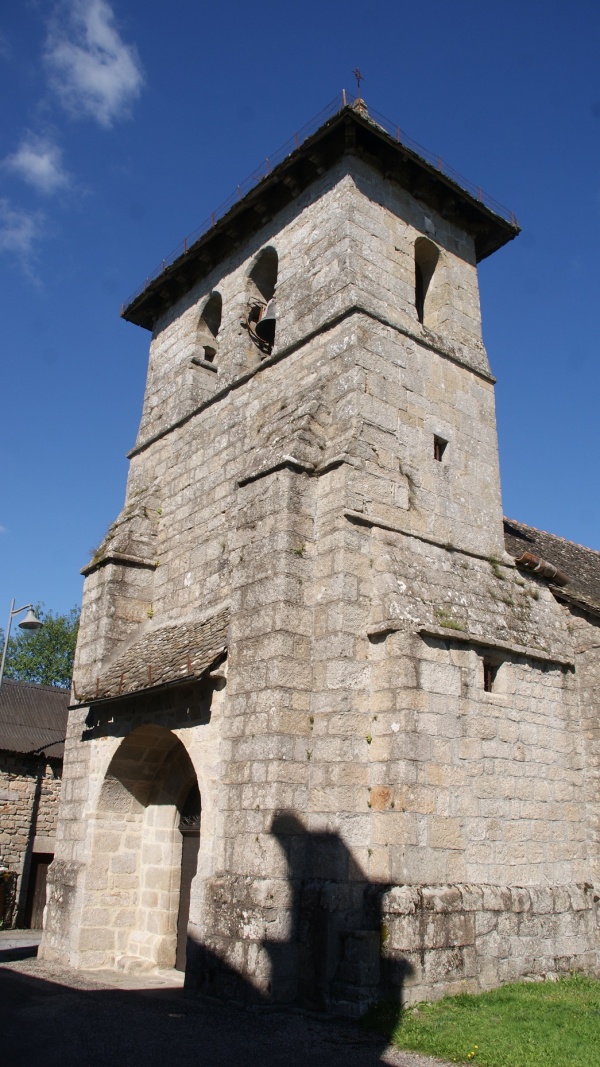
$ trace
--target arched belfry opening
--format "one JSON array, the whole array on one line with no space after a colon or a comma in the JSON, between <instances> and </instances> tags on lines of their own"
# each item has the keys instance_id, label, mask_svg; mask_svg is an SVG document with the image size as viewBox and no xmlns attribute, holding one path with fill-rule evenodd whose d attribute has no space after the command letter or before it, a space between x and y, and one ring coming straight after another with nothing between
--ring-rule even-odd
<instances>
[{"instance_id":1,"label":"arched belfry opening","mask_svg":"<svg viewBox=\"0 0 600 1067\"><path fill-rule=\"evenodd\" d=\"M196 872L200 838L200 792L194 768L184 745L174 733L160 726L145 725L134 730L120 744L110 763L101 789L95 823L94 856L83 919L83 926L94 926L100 909L113 911L105 917L102 945L112 958L107 964L130 971L175 967L185 970L185 950L192 880ZM93 944L91 930L85 940Z\"/></svg>"},{"instance_id":2,"label":"arched belfry opening","mask_svg":"<svg viewBox=\"0 0 600 1067\"><path fill-rule=\"evenodd\" d=\"M222 313L222 296L215 290L209 297L204 306L199 319L197 329L197 343L202 357L206 362L214 363L217 353L217 338L221 323Z\"/></svg>"},{"instance_id":3,"label":"arched belfry opening","mask_svg":"<svg viewBox=\"0 0 600 1067\"><path fill-rule=\"evenodd\" d=\"M426 326L428 325L430 299L432 283L439 258L439 250L433 242L421 236L415 243L415 305L419 322Z\"/></svg>"},{"instance_id":4,"label":"arched belfry opening","mask_svg":"<svg viewBox=\"0 0 600 1067\"><path fill-rule=\"evenodd\" d=\"M264 354L270 354L274 346L276 322L276 304L275 295L278 272L278 256L274 247L267 247L258 254L249 273L247 285L248 294L247 313L247 326L252 340Z\"/></svg>"}]
</instances>

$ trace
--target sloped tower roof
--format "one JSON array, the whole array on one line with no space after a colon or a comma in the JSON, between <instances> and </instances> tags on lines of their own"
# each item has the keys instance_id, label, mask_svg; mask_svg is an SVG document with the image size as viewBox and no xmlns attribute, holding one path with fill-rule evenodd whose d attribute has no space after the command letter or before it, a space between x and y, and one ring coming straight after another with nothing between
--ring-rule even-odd
<instances>
[{"instance_id":1,"label":"sloped tower roof","mask_svg":"<svg viewBox=\"0 0 600 1067\"><path fill-rule=\"evenodd\" d=\"M130 299L121 313L126 320L150 330L163 311L171 306L243 240L251 236L345 155L358 156L473 237L478 262L502 247L521 231L513 215L502 216L500 205L488 206L480 190L471 192L442 169L441 160L437 166L406 145L399 132L396 138L369 115L362 100L344 106L293 150L191 244Z\"/></svg>"}]
</instances>

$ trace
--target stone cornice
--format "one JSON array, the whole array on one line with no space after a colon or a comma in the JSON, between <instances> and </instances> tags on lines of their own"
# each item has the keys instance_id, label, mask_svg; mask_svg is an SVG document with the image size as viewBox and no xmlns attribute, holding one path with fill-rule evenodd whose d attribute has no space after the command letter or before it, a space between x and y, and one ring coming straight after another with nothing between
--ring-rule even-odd
<instances>
[{"instance_id":1,"label":"stone cornice","mask_svg":"<svg viewBox=\"0 0 600 1067\"><path fill-rule=\"evenodd\" d=\"M113 551L104 555L99 559L92 561L80 570L81 574L86 577L98 569L112 563L113 564L152 570L156 570L158 566L158 561L146 559L124 553Z\"/></svg>"},{"instance_id":2,"label":"stone cornice","mask_svg":"<svg viewBox=\"0 0 600 1067\"><path fill-rule=\"evenodd\" d=\"M442 541L424 533L384 521L374 516L350 510L344 510L344 516L349 522L367 527L373 527L385 530L422 541L450 552L454 552L490 563L490 556L449 543ZM503 567L516 569L514 561L506 556L502 559L497 561Z\"/></svg>"},{"instance_id":3,"label":"stone cornice","mask_svg":"<svg viewBox=\"0 0 600 1067\"><path fill-rule=\"evenodd\" d=\"M127 454L127 458L131 459L144 451L151 445L185 424L206 409L217 403L234 390L239 388L258 374L299 350L317 337L330 331L347 319L355 315L362 315L385 326L406 337L417 344L460 366L493 385L497 381L494 377L460 358L458 354L446 347L441 339L425 335L425 331L419 333L374 312L370 309L359 304L353 304L342 312L325 320L319 327L304 336L277 350L254 367L235 378L180 418L133 447Z\"/></svg>"}]
</instances>

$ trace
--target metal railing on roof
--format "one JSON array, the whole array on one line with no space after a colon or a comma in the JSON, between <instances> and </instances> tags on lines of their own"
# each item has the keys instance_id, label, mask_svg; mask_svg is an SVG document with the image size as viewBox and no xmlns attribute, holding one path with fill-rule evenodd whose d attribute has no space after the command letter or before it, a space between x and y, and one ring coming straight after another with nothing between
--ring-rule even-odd
<instances>
[{"instance_id":1,"label":"metal railing on roof","mask_svg":"<svg viewBox=\"0 0 600 1067\"><path fill-rule=\"evenodd\" d=\"M431 152L408 136L401 128L373 109L368 108L368 116L379 125L400 144L409 149L445 176L449 178L495 214L502 218L513 226L518 227L517 219L513 212L487 194L478 186L471 182L444 161L442 157Z\"/></svg>"},{"instance_id":2,"label":"metal railing on roof","mask_svg":"<svg viewBox=\"0 0 600 1067\"><path fill-rule=\"evenodd\" d=\"M121 311L131 304L171 265L184 254L240 201L252 189L271 173L274 168L296 150L330 118L334 117L345 107L356 103L358 98L343 89L333 100L273 153L264 159L260 166L238 184L234 192L204 221L169 253L122 306ZM454 182L495 214L517 228L518 224L514 213L492 198L450 166L439 156L426 149L407 135L400 127L372 108L366 108L367 116L396 141L417 155L436 170Z\"/></svg>"}]
</instances>

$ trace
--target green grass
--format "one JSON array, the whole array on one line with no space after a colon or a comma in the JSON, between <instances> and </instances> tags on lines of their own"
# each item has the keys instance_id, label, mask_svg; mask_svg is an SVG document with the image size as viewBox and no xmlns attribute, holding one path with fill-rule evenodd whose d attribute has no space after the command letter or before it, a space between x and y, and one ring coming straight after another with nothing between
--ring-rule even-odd
<instances>
[{"instance_id":1,"label":"green grass","mask_svg":"<svg viewBox=\"0 0 600 1067\"><path fill-rule=\"evenodd\" d=\"M600 1067L600 981L581 975L574 975L554 981L514 983L480 995L460 995L406 1009L399 1022L393 1008L381 1006L369 1013L365 1020L366 1025L385 1032L396 1047L412 1050L458 1063L469 1063L485 1067Z\"/></svg>"}]
</instances>

